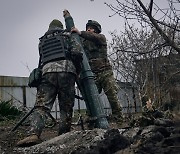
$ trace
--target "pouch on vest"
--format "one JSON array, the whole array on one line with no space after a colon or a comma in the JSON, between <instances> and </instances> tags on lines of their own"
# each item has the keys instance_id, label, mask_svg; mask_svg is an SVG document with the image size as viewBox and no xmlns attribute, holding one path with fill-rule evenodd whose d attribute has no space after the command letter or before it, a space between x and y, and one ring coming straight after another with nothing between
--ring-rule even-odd
<instances>
[{"instance_id":1,"label":"pouch on vest","mask_svg":"<svg viewBox=\"0 0 180 154\"><path fill-rule=\"evenodd\" d=\"M30 87L38 87L41 81L42 74L42 70L40 68L36 68L30 73L28 85Z\"/></svg>"}]
</instances>

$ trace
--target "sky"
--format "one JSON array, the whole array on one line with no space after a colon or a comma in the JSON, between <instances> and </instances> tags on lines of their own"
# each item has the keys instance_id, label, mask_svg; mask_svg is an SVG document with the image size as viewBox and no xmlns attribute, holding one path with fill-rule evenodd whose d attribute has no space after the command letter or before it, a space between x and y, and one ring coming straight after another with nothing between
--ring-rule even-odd
<instances>
[{"instance_id":1,"label":"sky","mask_svg":"<svg viewBox=\"0 0 180 154\"><path fill-rule=\"evenodd\" d=\"M124 25L123 20L117 15L110 17L110 15L114 14L110 8L103 3L105 2L109 4L114 4L117 6L116 0L0 0L0 52L0 76L11 76L28 77L30 73L33 69L37 67L39 58L38 49L39 38L44 35L48 28L50 22L54 19L58 19L65 25L63 14L63 10L66 9L70 12L74 20L76 27L80 30L85 30L85 26L88 20L90 19L98 21L102 27L102 32L106 37L109 43L111 40L110 32L116 30L117 32L123 31ZM156 0L159 4L163 5L164 0ZM149 2L149 0L143 0L143 2Z\"/></svg>"},{"instance_id":2,"label":"sky","mask_svg":"<svg viewBox=\"0 0 180 154\"><path fill-rule=\"evenodd\" d=\"M0 0L1 3L0 8L0 54L0 76L11 76L28 77L30 72L38 65L38 61L39 57L38 52L38 47L39 39L47 30L50 22L54 19L58 19L65 25L63 14L63 10L66 9L70 12L74 20L76 27L80 30L85 30L85 25L89 19L97 20L102 26L102 33L106 36L108 40L111 39L109 32L119 28L121 26L121 22L117 16L109 17L113 12L103 3L106 2L111 4L112 0L54 0Z\"/></svg>"}]
</instances>

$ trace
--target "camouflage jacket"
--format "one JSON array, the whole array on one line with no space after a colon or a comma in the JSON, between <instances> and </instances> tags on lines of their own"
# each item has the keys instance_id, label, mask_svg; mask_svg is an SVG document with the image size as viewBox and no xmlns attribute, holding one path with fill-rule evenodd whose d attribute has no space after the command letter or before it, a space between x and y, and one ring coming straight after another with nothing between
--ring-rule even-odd
<instances>
[{"instance_id":1,"label":"camouflage jacket","mask_svg":"<svg viewBox=\"0 0 180 154\"><path fill-rule=\"evenodd\" d=\"M81 35L79 35L83 38L82 40L83 46L86 53L88 60L89 58L89 63L93 72L100 72L106 70L111 69L111 66L107 57L107 44L105 36L102 34L93 33L85 31L81 31Z\"/></svg>"}]
</instances>

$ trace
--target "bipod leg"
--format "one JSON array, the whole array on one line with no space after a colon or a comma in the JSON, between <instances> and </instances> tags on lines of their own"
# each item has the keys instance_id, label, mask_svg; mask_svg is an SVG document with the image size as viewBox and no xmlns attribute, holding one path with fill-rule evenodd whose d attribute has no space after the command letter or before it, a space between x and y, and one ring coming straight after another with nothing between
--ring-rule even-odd
<instances>
[{"instance_id":1,"label":"bipod leg","mask_svg":"<svg viewBox=\"0 0 180 154\"><path fill-rule=\"evenodd\" d=\"M34 106L23 118L19 121L11 131L12 132L14 132L26 119L34 110L35 108Z\"/></svg>"},{"instance_id":2,"label":"bipod leg","mask_svg":"<svg viewBox=\"0 0 180 154\"><path fill-rule=\"evenodd\" d=\"M85 130L84 125L83 119L81 114L80 116L80 121L81 129L84 130Z\"/></svg>"},{"instance_id":3,"label":"bipod leg","mask_svg":"<svg viewBox=\"0 0 180 154\"><path fill-rule=\"evenodd\" d=\"M81 114L79 112L79 116L77 124L80 125L82 130L85 130L84 126L84 122Z\"/></svg>"},{"instance_id":4,"label":"bipod leg","mask_svg":"<svg viewBox=\"0 0 180 154\"><path fill-rule=\"evenodd\" d=\"M81 112L80 108L81 110L80 105L80 100L84 100L82 96L81 98L79 95L79 91L78 90L78 95L75 95L75 98L78 99L78 119L76 123L71 123L74 125L80 125L82 130L85 130L84 125L83 119L81 113L79 112Z\"/></svg>"},{"instance_id":5,"label":"bipod leg","mask_svg":"<svg viewBox=\"0 0 180 154\"><path fill-rule=\"evenodd\" d=\"M78 99L78 106L79 118L79 122L81 126L81 129L84 130L86 130L84 128L84 124L83 119L81 113L80 100L81 99L82 100L84 99L79 96L79 95L79 91L78 90L78 94L79 98Z\"/></svg>"}]
</instances>

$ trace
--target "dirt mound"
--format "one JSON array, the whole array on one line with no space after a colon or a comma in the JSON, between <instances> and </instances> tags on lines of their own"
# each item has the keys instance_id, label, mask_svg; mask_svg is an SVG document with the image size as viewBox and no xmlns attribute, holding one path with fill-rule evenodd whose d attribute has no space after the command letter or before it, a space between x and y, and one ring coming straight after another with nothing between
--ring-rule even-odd
<instances>
[{"instance_id":1,"label":"dirt mound","mask_svg":"<svg viewBox=\"0 0 180 154\"><path fill-rule=\"evenodd\" d=\"M27 153L25 154L38 153L58 153L69 154L67 153L76 154L109 154L114 153L118 154L125 153L136 153L140 154L147 153L159 153L178 154L180 150L180 121L177 117L175 121L161 118L162 119L156 119L153 125L131 127L120 128L114 123L110 123L110 129L106 130L98 129L88 130L85 126L86 130L81 130L81 126L72 126L71 132L64 134L60 136L57 136L57 132L58 126L52 128L48 128L44 129L41 139L44 141L37 145L29 147L22 148L16 147L17 140L18 141L26 136L26 133L29 128L29 125L25 125L21 126L14 132L10 133L10 132L14 126L14 123L7 123L0 126L0 153L7 154L13 153L20 154Z\"/></svg>"}]
</instances>

